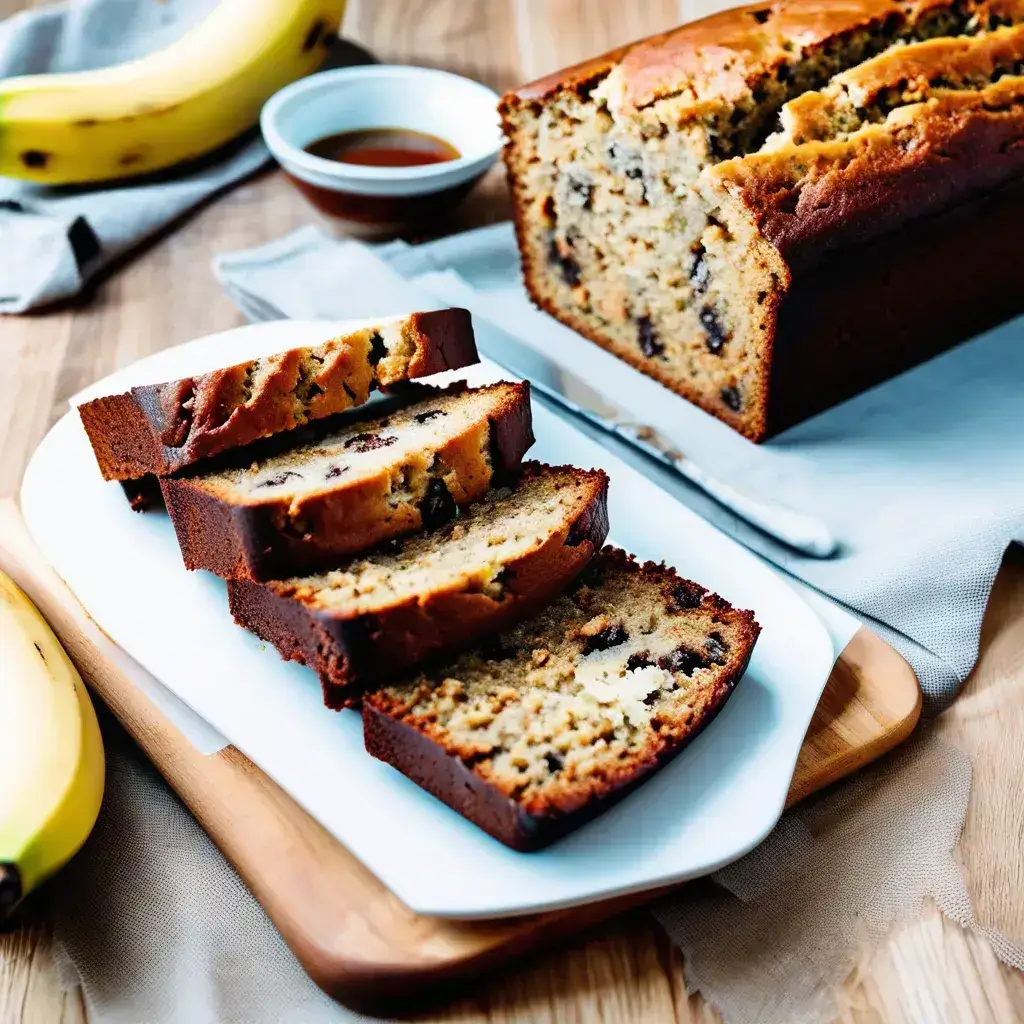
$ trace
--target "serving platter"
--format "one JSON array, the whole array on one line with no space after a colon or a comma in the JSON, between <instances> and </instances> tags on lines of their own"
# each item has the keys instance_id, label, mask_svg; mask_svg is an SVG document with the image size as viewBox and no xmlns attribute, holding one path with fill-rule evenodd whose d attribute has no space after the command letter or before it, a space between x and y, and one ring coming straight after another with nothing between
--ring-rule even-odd
<instances>
[{"instance_id":1,"label":"serving platter","mask_svg":"<svg viewBox=\"0 0 1024 1024\"><path fill-rule=\"evenodd\" d=\"M511 852L363 750L360 715L323 709L318 681L304 667L281 661L275 651L230 621L223 581L209 574L185 572L169 519L161 514L139 515L128 509L119 486L103 483L77 415L72 411L53 428L33 457L22 485L22 507L30 530L45 555L104 631L128 653L279 784L409 907L422 914L468 918L504 916L562 907L675 883L713 871L747 852L768 833L781 812L800 746L835 658L825 625L779 575L548 409L534 406L535 457L551 463L603 468L610 476L611 539L641 558L667 562L738 606L754 609L763 629L749 669L716 721L677 759L617 806L549 849L529 856ZM337 334L337 325L281 322L240 328L196 346L225 353L228 344L264 344L275 336L281 349ZM494 364L482 363L457 374L476 386L509 376ZM431 871L409 871L409 847ZM160 370L172 379L186 373L184 363ZM54 500L60 494L75 494L73 506Z\"/></svg>"}]
</instances>

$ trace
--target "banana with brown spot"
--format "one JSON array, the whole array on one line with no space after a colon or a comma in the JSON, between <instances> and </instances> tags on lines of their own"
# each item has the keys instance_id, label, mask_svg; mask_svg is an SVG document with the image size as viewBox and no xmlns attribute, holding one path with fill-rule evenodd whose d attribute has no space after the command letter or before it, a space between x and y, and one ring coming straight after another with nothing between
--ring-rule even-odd
<instances>
[{"instance_id":1,"label":"banana with brown spot","mask_svg":"<svg viewBox=\"0 0 1024 1024\"><path fill-rule=\"evenodd\" d=\"M318 68L339 28L346 0L224 0L204 19L172 45L149 56L117 66L78 73L19 76L0 81L0 174L55 185L104 181L154 172L201 156L234 139L257 122L262 105L275 91Z\"/></svg>"}]
</instances>

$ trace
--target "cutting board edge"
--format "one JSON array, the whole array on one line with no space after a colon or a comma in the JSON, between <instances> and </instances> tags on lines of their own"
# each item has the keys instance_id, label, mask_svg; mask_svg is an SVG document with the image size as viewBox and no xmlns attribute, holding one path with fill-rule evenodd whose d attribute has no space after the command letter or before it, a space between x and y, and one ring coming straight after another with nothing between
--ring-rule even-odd
<instances>
[{"instance_id":1,"label":"cutting board edge","mask_svg":"<svg viewBox=\"0 0 1024 1024\"><path fill-rule=\"evenodd\" d=\"M22 586L47 618L89 684L168 781L252 891L310 976L326 991L351 1003L392 995L400 982L405 994L491 967L513 956L557 940L668 891L658 889L566 909L496 921L464 922L420 917L399 902L373 875L251 762L232 746L208 756L200 753L118 666L118 659L127 657L108 639L36 549L13 501L0 501L0 566ZM810 726L787 802L788 806L884 754L910 735L920 712L921 692L909 664L878 636L862 626L838 658L818 711L830 699L850 718L847 727L872 728L870 741L856 747L825 743L839 718ZM282 873L273 869L274 852L287 863L302 858L303 870ZM815 748L815 771L809 771L803 757L809 743ZM876 700L873 706L863 700L869 691ZM282 884L290 873L292 889ZM879 688L879 673L888 681Z\"/></svg>"}]
</instances>

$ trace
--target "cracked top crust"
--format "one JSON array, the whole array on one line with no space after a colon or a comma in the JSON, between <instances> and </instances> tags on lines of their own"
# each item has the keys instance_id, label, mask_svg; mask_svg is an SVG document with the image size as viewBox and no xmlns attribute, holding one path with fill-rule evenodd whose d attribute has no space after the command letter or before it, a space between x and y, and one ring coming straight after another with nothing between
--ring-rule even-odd
<instances>
[{"instance_id":1,"label":"cracked top crust","mask_svg":"<svg viewBox=\"0 0 1024 1024\"><path fill-rule=\"evenodd\" d=\"M942 0L783 0L732 9L635 42L523 86L504 97L504 108L545 99L564 89L586 91L615 68L622 79L621 95L625 102L637 110L668 97L682 97L687 112L697 114L704 104L736 103L751 95L757 81L857 30L877 31L886 26L892 34L924 17L958 9L987 23L989 18L1018 20L1022 7L1020 0L1002 0L957 4Z\"/></svg>"},{"instance_id":2,"label":"cracked top crust","mask_svg":"<svg viewBox=\"0 0 1024 1024\"><path fill-rule=\"evenodd\" d=\"M637 43L529 85L505 97L506 132L514 134L517 112L568 90L605 108L616 123L631 121L652 146L661 135L696 126L708 136L706 162L693 183L707 204L736 229L736 214L760 233L789 265L778 270L780 280L831 250L862 242L1006 184L1024 172L1024 1L874 0L786 0L727 11Z\"/></svg>"}]
</instances>

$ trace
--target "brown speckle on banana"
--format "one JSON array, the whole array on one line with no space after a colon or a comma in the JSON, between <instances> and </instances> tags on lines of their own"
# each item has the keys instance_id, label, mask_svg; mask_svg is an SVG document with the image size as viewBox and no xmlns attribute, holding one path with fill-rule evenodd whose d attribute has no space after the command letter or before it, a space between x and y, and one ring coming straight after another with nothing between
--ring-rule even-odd
<instances>
[{"instance_id":1,"label":"brown speckle on banana","mask_svg":"<svg viewBox=\"0 0 1024 1024\"><path fill-rule=\"evenodd\" d=\"M320 39L324 32L326 25L323 19L317 19L312 25L304 40L302 48L303 53L311 51Z\"/></svg>"}]
</instances>

